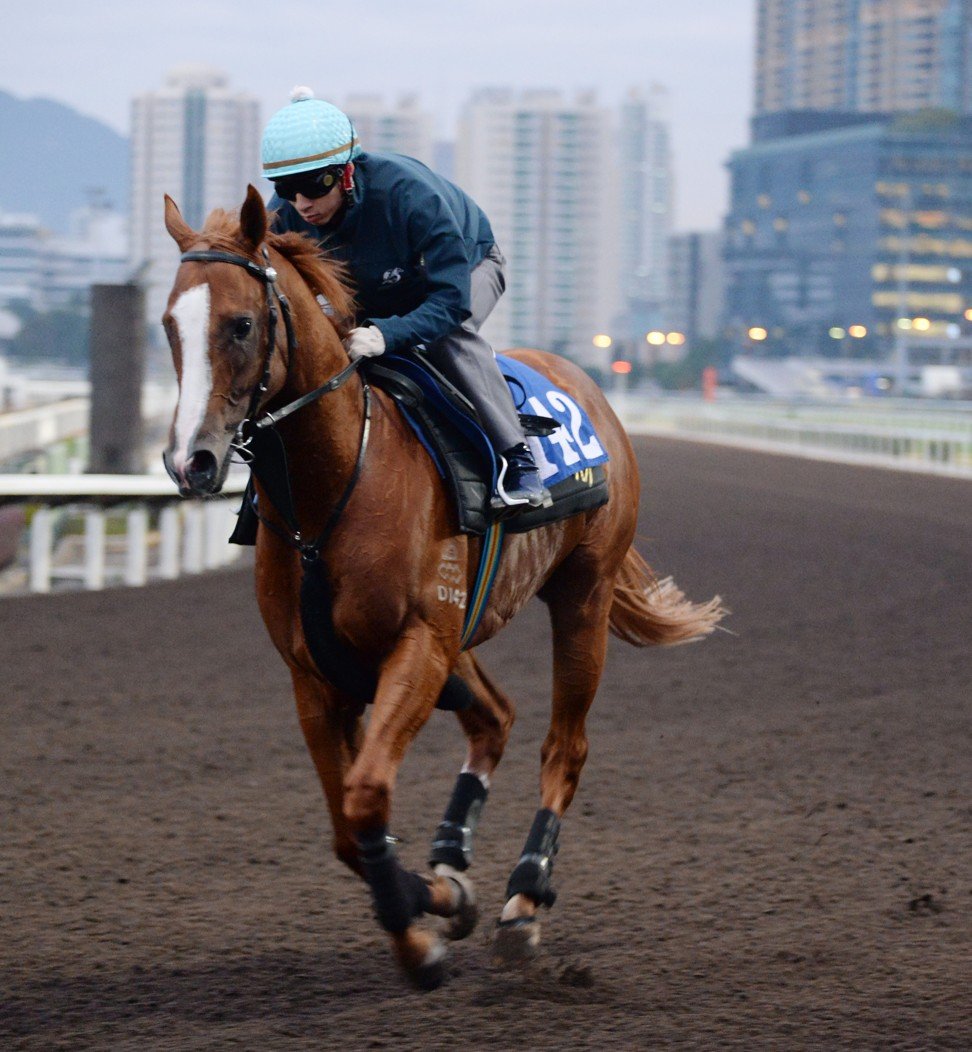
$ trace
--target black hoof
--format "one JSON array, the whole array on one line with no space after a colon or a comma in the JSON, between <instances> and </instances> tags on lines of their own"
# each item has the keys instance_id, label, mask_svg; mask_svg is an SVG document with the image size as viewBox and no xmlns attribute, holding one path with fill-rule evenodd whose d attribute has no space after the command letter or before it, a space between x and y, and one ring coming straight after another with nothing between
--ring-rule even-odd
<instances>
[{"instance_id":1,"label":"black hoof","mask_svg":"<svg viewBox=\"0 0 972 1052\"><path fill-rule=\"evenodd\" d=\"M436 875L450 880L456 886L459 899L456 913L447 919L442 931L443 936L452 941L457 941L468 937L477 926L479 914L473 883L464 874L445 864L440 864L434 867Z\"/></svg>"},{"instance_id":2,"label":"black hoof","mask_svg":"<svg viewBox=\"0 0 972 1052\"><path fill-rule=\"evenodd\" d=\"M446 947L437 939L430 948L424 960L417 967L407 968L406 973L413 986L420 990L428 992L439 988L442 984L446 977L446 970L447 952Z\"/></svg>"}]
</instances>

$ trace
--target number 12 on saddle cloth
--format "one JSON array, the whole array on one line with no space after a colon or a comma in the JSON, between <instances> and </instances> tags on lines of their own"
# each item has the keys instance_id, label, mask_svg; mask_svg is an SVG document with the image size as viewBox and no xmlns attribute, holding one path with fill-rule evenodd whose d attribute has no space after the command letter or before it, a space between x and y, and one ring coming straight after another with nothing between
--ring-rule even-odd
<instances>
[{"instance_id":1,"label":"number 12 on saddle cloth","mask_svg":"<svg viewBox=\"0 0 972 1052\"><path fill-rule=\"evenodd\" d=\"M562 424L547 436L529 438L542 480L549 487L585 470L607 462L609 458L601 444L585 411L564 392L553 386L549 380L528 366L514 359L497 354L497 362L510 384L518 410L553 419Z\"/></svg>"}]
</instances>

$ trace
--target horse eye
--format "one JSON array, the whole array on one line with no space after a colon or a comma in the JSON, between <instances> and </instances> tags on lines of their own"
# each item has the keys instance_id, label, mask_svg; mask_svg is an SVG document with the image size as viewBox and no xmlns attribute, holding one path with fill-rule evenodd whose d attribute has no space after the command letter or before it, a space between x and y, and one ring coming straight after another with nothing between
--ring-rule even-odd
<instances>
[{"instance_id":1,"label":"horse eye","mask_svg":"<svg viewBox=\"0 0 972 1052\"><path fill-rule=\"evenodd\" d=\"M238 340L242 340L251 333L252 325L252 319L245 317L239 317L234 320L232 327L232 334L234 339Z\"/></svg>"}]
</instances>

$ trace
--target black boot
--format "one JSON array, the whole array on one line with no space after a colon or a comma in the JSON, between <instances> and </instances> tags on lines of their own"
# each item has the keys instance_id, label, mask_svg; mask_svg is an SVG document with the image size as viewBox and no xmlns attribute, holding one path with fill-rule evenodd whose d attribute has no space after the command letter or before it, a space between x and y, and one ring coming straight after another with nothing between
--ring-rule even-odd
<instances>
[{"instance_id":1,"label":"black boot","mask_svg":"<svg viewBox=\"0 0 972 1052\"><path fill-rule=\"evenodd\" d=\"M527 506L531 507L550 506L552 498L542 482L532 453L527 443L520 443L501 453L503 464L497 484L497 491L492 500L493 510L501 510L507 507Z\"/></svg>"}]
</instances>

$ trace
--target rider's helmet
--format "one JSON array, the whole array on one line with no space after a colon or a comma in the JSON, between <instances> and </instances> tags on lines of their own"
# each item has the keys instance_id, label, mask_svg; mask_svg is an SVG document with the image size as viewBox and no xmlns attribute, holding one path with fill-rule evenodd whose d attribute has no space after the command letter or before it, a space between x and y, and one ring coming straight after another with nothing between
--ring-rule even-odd
<instances>
[{"instance_id":1,"label":"rider's helmet","mask_svg":"<svg viewBox=\"0 0 972 1052\"><path fill-rule=\"evenodd\" d=\"M347 164L362 151L352 122L337 106L315 98L312 90L306 87L293 88L290 104L277 111L269 121L264 131L261 146L263 175L269 179L310 171L333 165Z\"/></svg>"}]
</instances>

